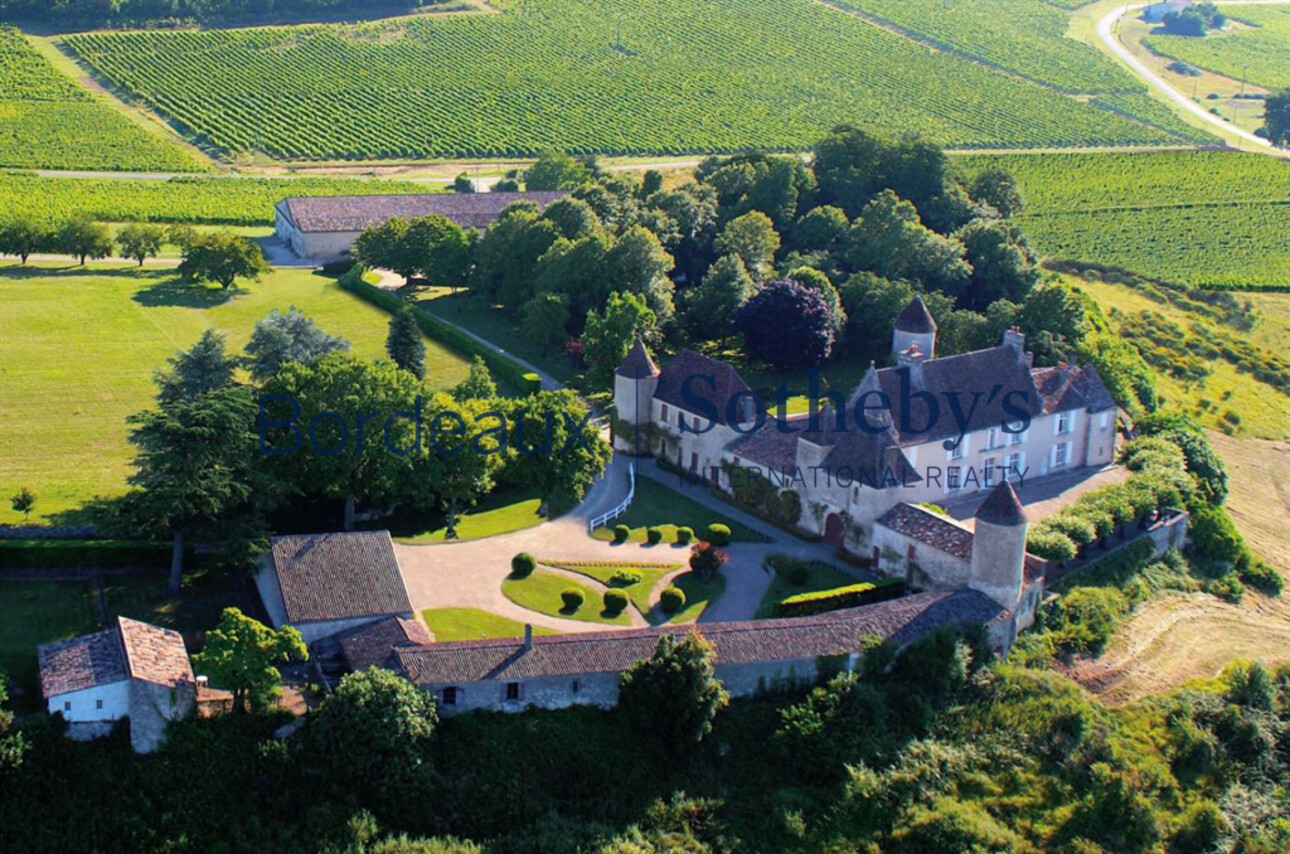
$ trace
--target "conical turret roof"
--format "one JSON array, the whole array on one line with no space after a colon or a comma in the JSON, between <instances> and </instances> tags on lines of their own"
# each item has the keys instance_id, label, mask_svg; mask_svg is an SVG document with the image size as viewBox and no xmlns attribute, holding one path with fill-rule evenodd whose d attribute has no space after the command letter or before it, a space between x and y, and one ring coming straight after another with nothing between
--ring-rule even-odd
<instances>
[{"instance_id":1,"label":"conical turret roof","mask_svg":"<svg viewBox=\"0 0 1290 854\"><path fill-rule=\"evenodd\" d=\"M1023 506L1011 482L1001 481L990 493L979 509L976 515L977 520L1000 526L1015 526L1023 524L1028 520Z\"/></svg>"},{"instance_id":2,"label":"conical turret roof","mask_svg":"<svg viewBox=\"0 0 1290 854\"><path fill-rule=\"evenodd\" d=\"M915 296L898 317L895 324L895 329L900 331L921 334L935 332L937 327L930 312L920 296Z\"/></svg>"},{"instance_id":3,"label":"conical turret roof","mask_svg":"<svg viewBox=\"0 0 1290 854\"><path fill-rule=\"evenodd\" d=\"M618 375L636 380L659 375L659 370L646 349L642 336L638 334L635 343L621 364L615 371Z\"/></svg>"}]
</instances>

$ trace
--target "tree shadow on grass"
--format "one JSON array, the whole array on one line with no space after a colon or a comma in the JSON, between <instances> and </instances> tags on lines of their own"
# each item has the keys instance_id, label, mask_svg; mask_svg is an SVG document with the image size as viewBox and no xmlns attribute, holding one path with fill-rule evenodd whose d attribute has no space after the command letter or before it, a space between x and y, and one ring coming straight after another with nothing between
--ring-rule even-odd
<instances>
[{"instance_id":1,"label":"tree shadow on grass","mask_svg":"<svg viewBox=\"0 0 1290 854\"><path fill-rule=\"evenodd\" d=\"M198 283L189 282L172 274L170 278L138 291L131 298L143 307L181 307L205 309L215 307L226 303L245 291L237 287L225 289Z\"/></svg>"},{"instance_id":2,"label":"tree shadow on grass","mask_svg":"<svg viewBox=\"0 0 1290 854\"><path fill-rule=\"evenodd\" d=\"M12 265L0 266L0 278L19 280L38 278L47 279L92 277L111 278L125 278L137 280L162 279L175 276L174 269L140 268L135 266L106 268L81 266L73 262L65 267L32 266Z\"/></svg>"}]
</instances>

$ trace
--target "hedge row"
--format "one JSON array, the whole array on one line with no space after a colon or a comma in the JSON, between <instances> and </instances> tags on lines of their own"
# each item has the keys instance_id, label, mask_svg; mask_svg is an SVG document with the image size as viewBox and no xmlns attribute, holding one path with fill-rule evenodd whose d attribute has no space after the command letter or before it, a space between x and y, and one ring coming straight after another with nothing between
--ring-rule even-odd
<instances>
[{"instance_id":1,"label":"hedge row","mask_svg":"<svg viewBox=\"0 0 1290 854\"><path fill-rule=\"evenodd\" d=\"M0 568L25 569L69 569L84 568L101 569L135 567L167 567L171 562L172 544L141 541L97 540L0 540Z\"/></svg>"},{"instance_id":2,"label":"hedge row","mask_svg":"<svg viewBox=\"0 0 1290 854\"><path fill-rule=\"evenodd\" d=\"M822 591L799 594L785 598L778 604L778 617L798 617L818 614L840 609L875 603L899 597L904 593L905 581L900 578L885 578L879 580Z\"/></svg>"},{"instance_id":3,"label":"hedge row","mask_svg":"<svg viewBox=\"0 0 1290 854\"><path fill-rule=\"evenodd\" d=\"M529 371L517 362L482 344L455 326L440 319L417 306L406 302L397 295L363 281L364 267L356 266L338 279L339 286L360 298L392 314L410 305L417 325L426 336L467 357L480 356L495 378L510 384L525 396L541 390L541 381L538 375Z\"/></svg>"},{"instance_id":4,"label":"hedge row","mask_svg":"<svg viewBox=\"0 0 1290 854\"><path fill-rule=\"evenodd\" d=\"M1121 586L1151 562L1155 555L1155 544L1149 536L1143 536L1092 561L1062 577L1051 589L1060 592L1075 586L1101 586L1107 584Z\"/></svg>"}]
</instances>

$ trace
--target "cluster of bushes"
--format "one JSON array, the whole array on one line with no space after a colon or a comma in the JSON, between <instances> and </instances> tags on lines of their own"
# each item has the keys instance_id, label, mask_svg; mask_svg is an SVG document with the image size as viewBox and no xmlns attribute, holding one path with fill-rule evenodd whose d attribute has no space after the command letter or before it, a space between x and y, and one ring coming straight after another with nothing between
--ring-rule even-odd
<instances>
[{"instance_id":1,"label":"cluster of bushes","mask_svg":"<svg viewBox=\"0 0 1290 854\"><path fill-rule=\"evenodd\" d=\"M622 586L630 586L640 582L643 577L641 573L636 570L617 570L611 577L611 583Z\"/></svg>"},{"instance_id":2,"label":"cluster of bushes","mask_svg":"<svg viewBox=\"0 0 1290 854\"><path fill-rule=\"evenodd\" d=\"M510 384L522 394L531 394L541 389L541 378L513 360L480 343L456 327L439 319L413 304L411 310L418 327L424 334L464 356L482 358L494 376ZM398 295L372 285L362 280L367 268L355 266L337 280L340 286L364 300L392 314L397 314L409 305Z\"/></svg>"},{"instance_id":3,"label":"cluster of bushes","mask_svg":"<svg viewBox=\"0 0 1290 854\"><path fill-rule=\"evenodd\" d=\"M786 598L779 603L777 611L779 617L797 617L814 615L840 609L875 603L899 597L904 593L905 585L904 580L899 578L886 578L869 582L823 591L800 594Z\"/></svg>"}]
</instances>

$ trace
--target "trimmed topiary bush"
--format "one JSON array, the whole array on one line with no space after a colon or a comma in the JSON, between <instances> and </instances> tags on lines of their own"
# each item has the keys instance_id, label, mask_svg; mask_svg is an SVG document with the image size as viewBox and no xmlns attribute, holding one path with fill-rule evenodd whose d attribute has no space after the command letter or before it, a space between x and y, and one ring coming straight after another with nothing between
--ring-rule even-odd
<instances>
[{"instance_id":1,"label":"trimmed topiary bush","mask_svg":"<svg viewBox=\"0 0 1290 854\"><path fill-rule=\"evenodd\" d=\"M625 569L616 571L611 578L611 583L624 586L629 586L638 583L642 580L643 576L640 572Z\"/></svg>"},{"instance_id":2,"label":"trimmed topiary bush","mask_svg":"<svg viewBox=\"0 0 1290 854\"><path fill-rule=\"evenodd\" d=\"M680 611L686 605L686 597L684 592L679 588L671 584L660 593L660 606L665 613L674 614Z\"/></svg>"},{"instance_id":3,"label":"trimmed topiary bush","mask_svg":"<svg viewBox=\"0 0 1290 854\"><path fill-rule=\"evenodd\" d=\"M899 597L904 593L904 578L884 578L879 580L828 590L794 595L782 600L778 606L778 617L797 617L814 615L839 609L860 606Z\"/></svg>"},{"instance_id":4,"label":"trimmed topiary bush","mask_svg":"<svg viewBox=\"0 0 1290 854\"><path fill-rule=\"evenodd\" d=\"M571 587L562 591L560 595L564 606L564 610L575 611L579 609L585 602L585 594L581 589Z\"/></svg>"},{"instance_id":5,"label":"trimmed topiary bush","mask_svg":"<svg viewBox=\"0 0 1290 854\"><path fill-rule=\"evenodd\" d=\"M656 526L651 526L647 528L646 534L648 543L655 546L661 542L663 535L662 529Z\"/></svg>"},{"instance_id":6,"label":"trimmed topiary bush","mask_svg":"<svg viewBox=\"0 0 1290 854\"><path fill-rule=\"evenodd\" d=\"M536 559L529 553L522 552L515 555L511 560L512 571L515 576L521 578L528 577L535 569L537 565Z\"/></svg>"},{"instance_id":7,"label":"trimmed topiary bush","mask_svg":"<svg viewBox=\"0 0 1290 854\"><path fill-rule=\"evenodd\" d=\"M724 546L729 545L731 538L731 530L727 525L716 523L712 523L707 528L707 541L716 546Z\"/></svg>"},{"instance_id":8,"label":"trimmed topiary bush","mask_svg":"<svg viewBox=\"0 0 1290 854\"><path fill-rule=\"evenodd\" d=\"M676 543L683 545L688 545L692 542L694 535L693 529L687 526L677 528L676 533Z\"/></svg>"},{"instance_id":9,"label":"trimmed topiary bush","mask_svg":"<svg viewBox=\"0 0 1290 854\"><path fill-rule=\"evenodd\" d=\"M613 538L615 543L622 543L626 542L630 535L630 528L626 525L620 524L613 527Z\"/></svg>"},{"instance_id":10,"label":"trimmed topiary bush","mask_svg":"<svg viewBox=\"0 0 1290 854\"><path fill-rule=\"evenodd\" d=\"M604 610L612 615L616 615L622 612L626 608L629 601L628 595L620 590L612 589L605 592L603 598Z\"/></svg>"}]
</instances>

